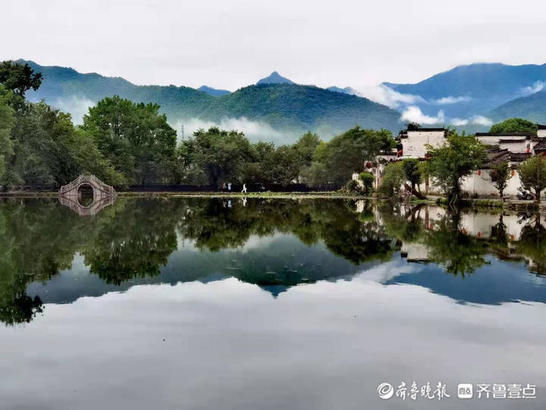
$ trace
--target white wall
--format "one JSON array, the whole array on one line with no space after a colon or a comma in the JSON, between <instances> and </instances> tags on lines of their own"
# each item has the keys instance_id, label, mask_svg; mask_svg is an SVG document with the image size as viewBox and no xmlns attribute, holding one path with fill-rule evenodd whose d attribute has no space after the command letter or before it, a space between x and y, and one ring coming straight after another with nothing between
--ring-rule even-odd
<instances>
[{"instance_id":1,"label":"white wall","mask_svg":"<svg viewBox=\"0 0 546 410\"><path fill-rule=\"evenodd\" d=\"M508 136L510 135L502 136L497 136L494 135L490 136L481 136L477 137L478 141L485 145L492 145L490 146L498 145L502 149L506 149L511 152L516 153L523 153L527 152L527 148L531 148L531 141L529 141L527 137L523 136ZM503 142L505 141L512 141L510 142Z\"/></svg>"},{"instance_id":2,"label":"white wall","mask_svg":"<svg viewBox=\"0 0 546 410\"><path fill-rule=\"evenodd\" d=\"M462 191L468 193L471 195L477 194L479 196L499 196L498 190L495 187L490 175L490 170L478 170L480 171L475 171L469 176L462 179ZM521 184L518 171L514 170L510 179L504 192L505 197L515 197Z\"/></svg>"},{"instance_id":3,"label":"white wall","mask_svg":"<svg viewBox=\"0 0 546 410\"><path fill-rule=\"evenodd\" d=\"M446 142L445 133L444 131L407 131L407 138L402 138L401 140L403 148L403 158L424 158L427 152L426 144L429 144L436 148L441 146Z\"/></svg>"},{"instance_id":4,"label":"white wall","mask_svg":"<svg viewBox=\"0 0 546 410\"><path fill-rule=\"evenodd\" d=\"M499 143L499 148L502 149L506 149L511 152L516 153L524 153L528 152L528 148L530 150L531 146L530 141L524 140L518 140L518 142L505 142L501 139Z\"/></svg>"}]
</instances>

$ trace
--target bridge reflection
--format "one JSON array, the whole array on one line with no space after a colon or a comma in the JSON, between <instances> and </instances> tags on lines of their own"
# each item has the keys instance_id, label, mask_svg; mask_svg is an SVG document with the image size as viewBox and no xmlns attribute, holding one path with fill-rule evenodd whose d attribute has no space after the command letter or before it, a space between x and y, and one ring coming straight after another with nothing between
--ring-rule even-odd
<instances>
[{"instance_id":1,"label":"bridge reflection","mask_svg":"<svg viewBox=\"0 0 546 410\"><path fill-rule=\"evenodd\" d=\"M113 204L116 198L116 192L114 188L104 183L99 179L93 175L81 175L77 178L68 184L61 187L59 191L59 200L62 205L68 207L81 216L92 216L97 214L104 208Z\"/></svg>"}]
</instances>

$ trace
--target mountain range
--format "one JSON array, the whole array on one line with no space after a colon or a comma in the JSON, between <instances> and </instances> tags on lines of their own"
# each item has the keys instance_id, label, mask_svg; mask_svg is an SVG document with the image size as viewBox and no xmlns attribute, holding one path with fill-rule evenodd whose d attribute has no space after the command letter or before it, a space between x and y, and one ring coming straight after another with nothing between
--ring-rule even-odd
<instances>
[{"instance_id":1,"label":"mountain range","mask_svg":"<svg viewBox=\"0 0 546 410\"><path fill-rule=\"evenodd\" d=\"M326 139L357 125L369 128L385 128L396 132L400 127L400 114L395 110L366 98L307 85L298 85L274 72L254 85L247 86L233 92L213 89L205 86L198 90L189 87L136 85L120 77L106 77L95 73L83 74L69 68L54 66L42 66L34 62L19 60L29 64L37 72L41 72L43 76L42 86L36 91L27 93L31 101L45 100L49 104L72 113L76 122L80 121L87 108L106 96L117 95L138 102L152 102L160 104L162 112L166 114L171 124L178 128L184 125L185 132L215 124L238 128L250 137L281 142L292 142L307 131L317 132Z\"/></svg>"},{"instance_id":2,"label":"mountain range","mask_svg":"<svg viewBox=\"0 0 546 410\"><path fill-rule=\"evenodd\" d=\"M404 122L415 121L425 125L454 125L474 131L487 129L491 123L515 116L546 123L546 65L524 65L514 66L497 63L483 63L459 66L414 84L382 83L381 88L390 95L390 101L368 99L353 88L332 86L326 89L310 85L297 84L275 71L255 83L232 92L205 86L198 89L182 86L136 85L120 77L106 77L96 73L82 74L71 68L42 65L26 60L36 72L42 72L44 80L39 90L27 94L32 101L44 100L50 104L73 114L75 122L79 122L89 107L104 97L116 95L136 101L158 103L172 125L179 129L184 126L186 132L215 124L228 128L237 128L253 138L284 143L293 141L305 131L316 132L326 139L356 125L368 128L385 128L395 132L404 126Z\"/></svg>"},{"instance_id":3,"label":"mountain range","mask_svg":"<svg viewBox=\"0 0 546 410\"><path fill-rule=\"evenodd\" d=\"M385 87L402 95L405 102L400 105L401 110L411 105L416 106L426 115L436 116L440 110L448 124L450 120L457 120L479 116L486 117L496 121L515 116L520 116L537 121L546 121L546 106L540 99L539 93L546 83L546 64L540 65L508 65L497 63L477 63L469 65L459 66L445 72L437 74L418 83L410 84L382 83ZM533 105L532 111L527 110Z\"/></svg>"}]
</instances>

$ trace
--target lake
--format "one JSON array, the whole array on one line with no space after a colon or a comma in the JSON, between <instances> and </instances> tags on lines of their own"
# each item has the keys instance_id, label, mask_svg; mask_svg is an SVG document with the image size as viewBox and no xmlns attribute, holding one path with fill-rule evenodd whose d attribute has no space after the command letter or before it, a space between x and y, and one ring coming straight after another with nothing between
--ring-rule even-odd
<instances>
[{"instance_id":1,"label":"lake","mask_svg":"<svg viewBox=\"0 0 546 410\"><path fill-rule=\"evenodd\" d=\"M315 199L170 198L144 199L119 198L92 216L81 216L55 199L9 199L0 201L0 370L4 376L0 385L1 409L376 409L546 409L546 225L544 215L462 211L454 214L434 205L409 208L351 200Z\"/></svg>"}]
</instances>

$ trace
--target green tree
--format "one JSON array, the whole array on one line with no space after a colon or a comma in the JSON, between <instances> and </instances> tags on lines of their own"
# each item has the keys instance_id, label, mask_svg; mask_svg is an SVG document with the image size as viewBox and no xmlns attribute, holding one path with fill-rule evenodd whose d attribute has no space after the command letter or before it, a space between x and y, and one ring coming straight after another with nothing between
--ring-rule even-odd
<instances>
[{"instance_id":1,"label":"green tree","mask_svg":"<svg viewBox=\"0 0 546 410\"><path fill-rule=\"evenodd\" d=\"M7 97L0 85L0 184L4 183L4 177L6 169L6 162L13 152L12 143L10 136L12 130L15 124L15 117L13 109L8 104Z\"/></svg>"},{"instance_id":2,"label":"green tree","mask_svg":"<svg viewBox=\"0 0 546 410\"><path fill-rule=\"evenodd\" d=\"M486 153L483 145L472 136L460 135L454 133L448 136L447 143L438 148L428 147L431 156L430 163L431 174L443 189L451 204L458 201L461 189L460 185L462 178L471 174L471 172L479 168L486 159Z\"/></svg>"},{"instance_id":3,"label":"green tree","mask_svg":"<svg viewBox=\"0 0 546 410\"><path fill-rule=\"evenodd\" d=\"M417 159L413 159L409 158L411 159L406 159L402 162L405 175L407 180L410 182L412 190L414 190L416 185L418 186L422 182L422 178L421 171L419 166L419 162Z\"/></svg>"},{"instance_id":4,"label":"green tree","mask_svg":"<svg viewBox=\"0 0 546 410\"><path fill-rule=\"evenodd\" d=\"M57 186L67 183L82 173L87 172L94 174L108 183L117 184L121 182L122 178L98 149L93 139L83 131L77 130L73 126L70 115L52 108L44 103L33 104L27 103L26 108L16 113L16 121L11 133L11 138L13 145L12 155L10 156L4 181L9 185L30 184Z\"/></svg>"},{"instance_id":5,"label":"green tree","mask_svg":"<svg viewBox=\"0 0 546 410\"><path fill-rule=\"evenodd\" d=\"M159 105L155 104L134 103L118 96L102 100L85 115L82 129L94 138L101 153L112 163L116 170L124 175L128 183L138 184L155 183L165 183L171 181L174 177L176 142L176 131L168 125L165 115L159 113Z\"/></svg>"},{"instance_id":6,"label":"green tree","mask_svg":"<svg viewBox=\"0 0 546 410\"><path fill-rule=\"evenodd\" d=\"M297 179L300 173L302 163L301 161L301 157L296 149L292 146L283 145L277 148L265 159L263 164L264 172L270 182L277 183L285 186L289 185L292 181Z\"/></svg>"},{"instance_id":7,"label":"green tree","mask_svg":"<svg viewBox=\"0 0 546 410\"><path fill-rule=\"evenodd\" d=\"M428 195L429 188L430 182L430 162L427 160L423 161L419 161L419 171L425 184L425 194Z\"/></svg>"},{"instance_id":8,"label":"green tree","mask_svg":"<svg viewBox=\"0 0 546 410\"><path fill-rule=\"evenodd\" d=\"M212 127L207 130L199 130L195 132L192 138L183 142L188 146L187 149L190 154L190 163L195 164L198 168L202 170L209 184L218 187L225 182L241 182L245 174L246 165L252 158L251 146L244 134L236 131L225 131L215 127Z\"/></svg>"},{"instance_id":9,"label":"green tree","mask_svg":"<svg viewBox=\"0 0 546 410\"><path fill-rule=\"evenodd\" d=\"M546 156L538 155L528 159L519 165L519 175L524 189L528 190L533 192L537 203L537 205L540 201L541 192L546 188Z\"/></svg>"},{"instance_id":10,"label":"green tree","mask_svg":"<svg viewBox=\"0 0 546 410\"><path fill-rule=\"evenodd\" d=\"M321 141L318 135L310 132L305 133L293 146L296 151L300 157L300 168L307 167L311 165L313 158L315 152Z\"/></svg>"},{"instance_id":11,"label":"green tree","mask_svg":"<svg viewBox=\"0 0 546 410\"><path fill-rule=\"evenodd\" d=\"M503 194L506 187L507 187L508 181L511 177L511 170L508 161L504 161L494 164L491 170L491 178L495 186L499 192L502 201L505 199Z\"/></svg>"},{"instance_id":12,"label":"green tree","mask_svg":"<svg viewBox=\"0 0 546 410\"><path fill-rule=\"evenodd\" d=\"M359 172L364 169L365 161L371 161L381 152L392 148L394 142L391 132L383 129L379 131L362 129L360 127L356 127L336 137L327 143L321 144L317 147L314 158L317 161L322 163L325 169L325 173L328 177L328 181L323 181L333 183L341 186L348 180L349 180L354 172Z\"/></svg>"},{"instance_id":13,"label":"green tree","mask_svg":"<svg viewBox=\"0 0 546 410\"><path fill-rule=\"evenodd\" d=\"M491 127L489 132L497 134L506 133L536 133L537 129L537 125L530 121L524 119L518 118L511 118L502 122L495 124Z\"/></svg>"},{"instance_id":14,"label":"green tree","mask_svg":"<svg viewBox=\"0 0 546 410\"><path fill-rule=\"evenodd\" d=\"M3 61L0 65L0 84L2 85L8 90L12 92L10 100L10 104L13 108L18 109L24 107L25 97L26 92L31 89L36 90L40 87L42 80L42 73L35 73L31 67L26 62L24 65L10 61Z\"/></svg>"},{"instance_id":15,"label":"green tree","mask_svg":"<svg viewBox=\"0 0 546 410\"><path fill-rule=\"evenodd\" d=\"M359 174L359 178L362 182L365 195L366 194L370 194L373 189L373 184L375 180L375 178L373 174L369 172L362 172Z\"/></svg>"},{"instance_id":16,"label":"green tree","mask_svg":"<svg viewBox=\"0 0 546 410\"><path fill-rule=\"evenodd\" d=\"M379 193L384 197L394 199L400 195L401 187L405 180L405 175L402 164L401 162L394 162L386 165L379 189Z\"/></svg>"}]
</instances>

